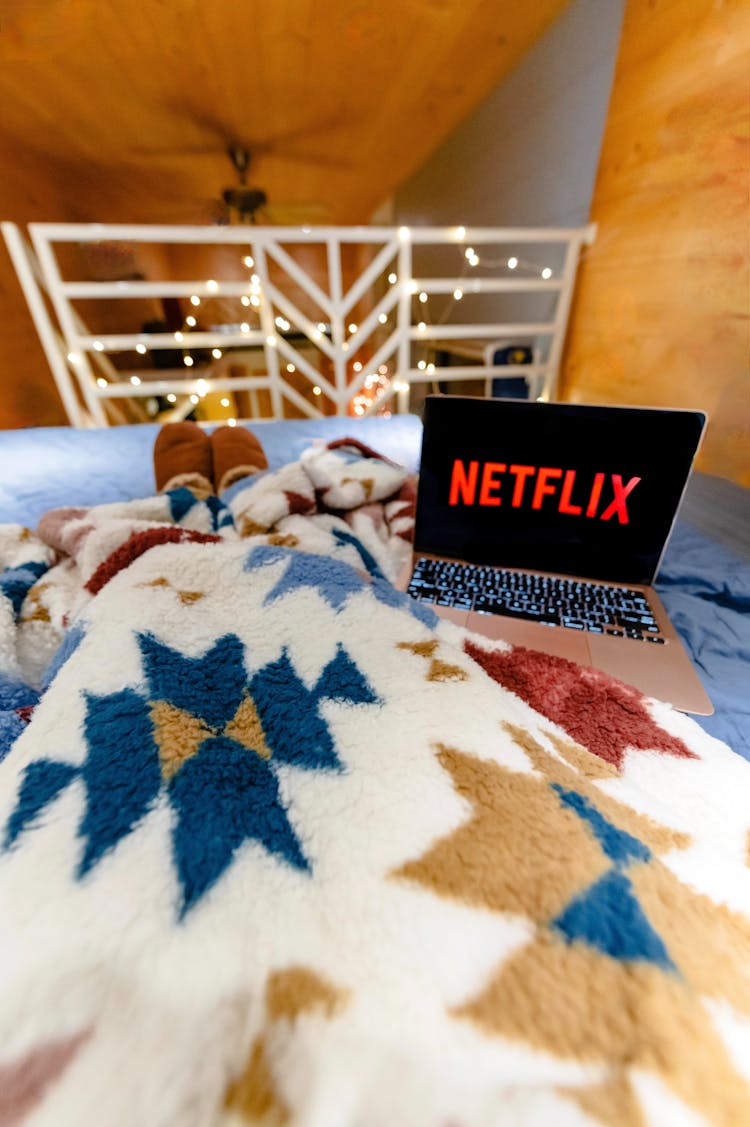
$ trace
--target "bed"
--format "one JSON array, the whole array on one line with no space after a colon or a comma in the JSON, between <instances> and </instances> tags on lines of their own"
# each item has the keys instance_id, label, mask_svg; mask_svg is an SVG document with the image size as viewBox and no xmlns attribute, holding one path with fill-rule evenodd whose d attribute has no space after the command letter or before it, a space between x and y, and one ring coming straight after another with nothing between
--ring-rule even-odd
<instances>
[{"instance_id":1,"label":"bed","mask_svg":"<svg viewBox=\"0 0 750 1127\"><path fill-rule=\"evenodd\" d=\"M151 496L151 428L0 434L0 882L0 1122L35 1127L131 1127L447 1127L609 1127L613 1124L737 1127L750 1121L750 765L745 759L748 561L735 521L746 496L717 480L696 476L662 571L661 592L697 662L718 710L701 724L593 670L466 633L390 583L408 549L421 423L409 417L262 424L270 471L242 484L226 506L179 489Z\"/></svg>"},{"instance_id":2,"label":"bed","mask_svg":"<svg viewBox=\"0 0 750 1127\"><path fill-rule=\"evenodd\" d=\"M656 586L698 669L715 708L714 716L697 719L706 731L729 744L737 753L750 759L750 693L747 688L750 653L750 501L748 491L714 476L696 473L692 477ZM148 496L153 490L152 452L156 425L74 431L63 427L0 433L0 521L34 525L45 510L66 505L87 506ZM396 415L391 418L296 420L255 424L273 469L294 460L314 441L329 441L351 434L414 472L418 467L422 425L415 415Z\"/></svg>"}]
</instances>

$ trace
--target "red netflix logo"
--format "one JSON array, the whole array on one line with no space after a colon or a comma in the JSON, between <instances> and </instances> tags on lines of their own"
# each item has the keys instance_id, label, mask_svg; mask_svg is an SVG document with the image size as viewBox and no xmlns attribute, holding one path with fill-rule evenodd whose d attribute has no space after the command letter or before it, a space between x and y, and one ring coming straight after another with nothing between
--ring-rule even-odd
<instances>
[{"instance_id":1,"label":"red netflix logo","mask_svg":"<svg viewBox=\"0 0 750 1127\"><path fill-rule=\"evenodd\" d=\"M453 464L449 497L449 505L500 506L503 500L513 508L530 507L538 511L546 502L548 507L556 502L557 512L606 520L616 516L620 524L629 524L629 517L626 500L642 479L634 476L625 485L620 474L598 472L593 475L593 481L576 484L577 470L552 467L484 462L480 476L480 462L474 461L464 462L456 458ZM512 478L510 495L506 483L508 478ZM579 503L573 501L574 489Z\"/></svg>"}]
</instances>

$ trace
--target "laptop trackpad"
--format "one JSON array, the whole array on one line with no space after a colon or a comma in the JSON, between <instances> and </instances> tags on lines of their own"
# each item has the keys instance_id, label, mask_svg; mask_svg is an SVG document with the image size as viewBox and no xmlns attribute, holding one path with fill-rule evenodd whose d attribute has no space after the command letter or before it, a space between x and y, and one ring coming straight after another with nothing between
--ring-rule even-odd
<instances>
[{"instance_id":1,"label":"laptop trackpad","mask_svg":"<svg viewBox=\"0 0 750 1127\"><path fill-rule=\"evenodd\" d=\"M568 629L550 627L498 615L487 615L470 612L465 626L470 630L482 634L494 640L503 640L515 645L521 645L586 665L591 665L588 645L584 634Z\"/></svg>"}]
</instances>

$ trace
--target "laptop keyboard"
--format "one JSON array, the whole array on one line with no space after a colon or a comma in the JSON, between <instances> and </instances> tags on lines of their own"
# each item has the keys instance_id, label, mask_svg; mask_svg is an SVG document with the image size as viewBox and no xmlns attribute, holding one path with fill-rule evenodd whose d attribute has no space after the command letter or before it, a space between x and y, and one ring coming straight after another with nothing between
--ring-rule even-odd
<instances>
[{"instance_id":1,"label":"laptop keyboard","mask_svg":"<svg viewBox=\"0 0 750 1127\"><path fill-rule=\"evenodd\" d=\"M642 591L604 584L431 559L422 557L417 560L408 589L410 595L421 602L536 622L551 626L557 626L663 644L664 639L646 597Z\"/></svg>"}]
</instances>

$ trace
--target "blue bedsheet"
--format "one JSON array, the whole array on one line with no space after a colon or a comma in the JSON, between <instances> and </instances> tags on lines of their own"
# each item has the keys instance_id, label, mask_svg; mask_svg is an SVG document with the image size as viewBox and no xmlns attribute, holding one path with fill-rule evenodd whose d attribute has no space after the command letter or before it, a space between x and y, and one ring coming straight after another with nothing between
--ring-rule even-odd
<instances>
[{"instance_id":1,"label":"blue bedsheet","mask_svg":"<svg viewBox=\"0 0 750 1127\"><path fill-rule=\"evenodd\" d=\"M742 523L743 505L750 507L747 492L720 480L695 474L659 574L658 590L697 667L716 711L714 716L697 719L707 732L727 742L736 751L750 760L750 554L742 537L733 537L731 528ZM46 509L68 505L84 506L150 495L153 491L152 450L157 426L145 425L86 431L58 428L0 432L0 522L19 522L33 527ZM272 468L295 459L315 439L329 440L350 434L412 470L418 467L422 423L413 415L369 419L334 418L261 423L251 427L263 443Z\"/></svg>"}]
</instances>

